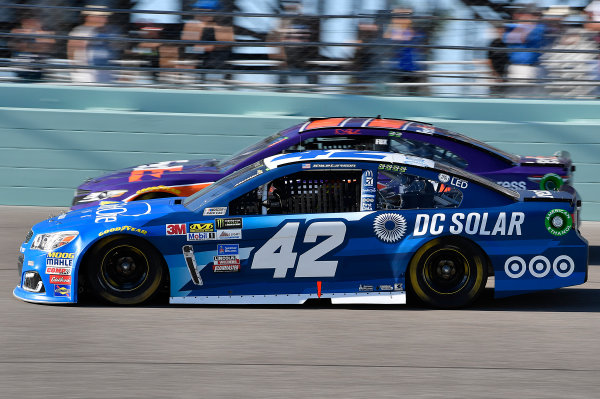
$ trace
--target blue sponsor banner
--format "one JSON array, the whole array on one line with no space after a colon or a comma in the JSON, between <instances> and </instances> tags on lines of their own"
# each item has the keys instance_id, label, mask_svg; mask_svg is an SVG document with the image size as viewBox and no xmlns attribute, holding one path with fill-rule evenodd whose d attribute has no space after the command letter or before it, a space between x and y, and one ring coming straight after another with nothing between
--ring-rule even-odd
<instances>
[{"instance_id":1,"label":"blue sponsor banner","mask_svg":"<svg viewBox=\"0 0 600 399\"><path fill-rule=\"evenodd\" d=\"M221 255L235 255L239 254L239 245L237 244L219 244L218 247L218 254Z\"/></svg>"}]
</instances>

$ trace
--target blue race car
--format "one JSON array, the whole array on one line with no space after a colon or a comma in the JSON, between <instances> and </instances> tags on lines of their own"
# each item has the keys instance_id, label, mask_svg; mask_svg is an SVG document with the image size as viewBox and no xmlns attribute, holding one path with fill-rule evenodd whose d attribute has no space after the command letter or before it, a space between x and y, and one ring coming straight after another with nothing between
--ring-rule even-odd
<instances>
[{"instance_id":1,"label":"blue race car","mask_svg":"<svg viewBox=\"0 0 600 399\"><path fill-rule=\"evenodd\" d=\"M369 150L404 153L447 163L492 180L505 187L513 189L530 189L575 191L572 185L574 168L568 153L560 152L553 156L534 157L512 155L477 140L421 122L392 119L354 117L350 118L315 118L277 133L243 150L230 158L222 160L182 160L158 162L115 171L87 181L78 187L72 202L72 209L96 206L103 200L134 201L165 197L187 197L235 171L262 159L280 153L335 149Z\"/></svg>"},{"instance_id":2,"label":"blue race car","mask_svg":"<svg viewBox=\"0 0 600 399\"><path fill-rule=\"evenodd\" d=\"M581 284L587 280L588 243L579 235L575 197L562 191L514 191L454 167L423 158L384 152L324 150L276 155L243 168L190 197L131 202L106 202L97 207L68 212L35 225L22 245L19 267L20 282L14 290L14 296L30 302L76 303L81 293L87 291L110 303L128 305L146 302L167 282L172 304L279 304L302 303L311 298L328 298L334 303L405 303L407 292L432 307L447 308L469 305L482 293L489 275L495 275L495 297L499 297Z\"/></svg>"}]
</instances>

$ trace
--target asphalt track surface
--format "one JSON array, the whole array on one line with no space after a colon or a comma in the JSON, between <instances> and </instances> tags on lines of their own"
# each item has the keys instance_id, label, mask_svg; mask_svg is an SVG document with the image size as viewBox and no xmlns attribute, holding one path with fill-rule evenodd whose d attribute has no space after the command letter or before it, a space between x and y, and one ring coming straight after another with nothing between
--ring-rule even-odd
<instances>
[{"instance_id":1,"label":"asphalt track surface","mask_svg":"<svg viewBox=\"0 0 600 399\"><path fill-rule=\"evenodd\" d=\"M582 232L590 242L591 262L589 282L581 286L494 301L490 288L473 308L466 310L431 310L408 306L266 306L240 307L152 305L134 308L109 307L96 303L74 306L53 306L24 303L11 296L17 282L16 261L19 245L32 224L58 212L60 208L0 207L0 398L401 398L600 398L600 266L600 223L584 222Z\"/></svg>"}]
</instances>

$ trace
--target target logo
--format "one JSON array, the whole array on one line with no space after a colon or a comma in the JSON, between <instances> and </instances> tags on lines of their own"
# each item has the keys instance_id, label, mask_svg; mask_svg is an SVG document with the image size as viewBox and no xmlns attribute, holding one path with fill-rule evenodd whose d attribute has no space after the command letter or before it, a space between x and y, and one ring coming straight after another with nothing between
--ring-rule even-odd
<instances>
[{"instance_id":1,"label":"target logo","mask_svg":"<svg viewBox=\"0 0 600 399\"><path fill-rule=\"evenodd\" d=\"M520 278L528 271L534 278L543 278L553 271L556 276L565 278L569 276L575 271L575 264L572 258L566 255L558 256L552 263L546 256L535 256L527 263L524 259L518 256L513 256L507 259L504 266L504 270L508 277L513 278Z\"/></svg>"}]
</instances>

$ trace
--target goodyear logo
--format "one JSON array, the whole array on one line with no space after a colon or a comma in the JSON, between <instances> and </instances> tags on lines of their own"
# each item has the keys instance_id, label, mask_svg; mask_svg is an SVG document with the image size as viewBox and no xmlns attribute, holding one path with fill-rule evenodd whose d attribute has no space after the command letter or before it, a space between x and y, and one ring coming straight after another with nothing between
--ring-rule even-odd
<instances>
[{"instance_id":1,"label":"goodyear logo","mask_svg":"<svg viewBox=\"0 0 600 399\"><path fill-rule=\"evenodd\" d=\"M189 233L206 232L213 232L214 230L214 224L212 223L191 223L189 227Z\"/></svg>"},{"instance_id":2,"label":"goodyear logo","mask_svg":"<svg viewBox=\"0 0 600 399\"><path fill-rule=\"evenodd\" d=\"M135 228L131 226L121 226L119 227L111 228L99 233L98 235L101 236L111 233L116 232L135 232L146 236L147 232L148 231L137 228Z\"/></svg>"}]
</instances>

